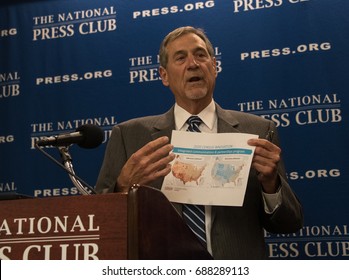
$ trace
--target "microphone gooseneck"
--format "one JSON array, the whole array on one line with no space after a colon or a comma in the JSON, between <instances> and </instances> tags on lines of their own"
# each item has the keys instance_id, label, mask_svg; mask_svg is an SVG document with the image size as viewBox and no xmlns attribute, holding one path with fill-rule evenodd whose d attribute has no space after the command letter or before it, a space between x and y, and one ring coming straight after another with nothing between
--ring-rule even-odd
<instances>
[{"instance_id":1,"label":"microphone gooseneck","mask_svg":"<svg viewBox=\"0 0 349 280\"><path fill-rule=\"evenodd\" d=\"M51 160L62 168L68 173L70 178L73 183L77 188L82 195L88 195L96 193L94 189L75 174L72 163L72 159L69 153L68 146L75 144L83 148L91 149L96 147L100 145L103 141L103 131L98 126L90 124L86 124L81 126L77 128L75 132L42 138L35 143L35 147L46 156ZM62 160L62 164L42 149L45 146L56 146L59 150Z\"/></svg>"}]
</instances>

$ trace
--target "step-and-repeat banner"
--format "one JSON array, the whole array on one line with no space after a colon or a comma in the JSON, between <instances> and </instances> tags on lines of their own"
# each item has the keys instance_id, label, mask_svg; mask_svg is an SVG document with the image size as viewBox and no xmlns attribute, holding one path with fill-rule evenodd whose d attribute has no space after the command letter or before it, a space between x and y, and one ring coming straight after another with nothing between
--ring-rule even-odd
<instances>
[{"instance_id":1,"label":"step-and-repeat banner","mask_svg":"<svg viewBox=\"0 0 349 280\"><path fill-rule=\"evenodd\" d=\"M218 72L215 99L222 107L251 113L273 120L278 126L289 181L304 205L305 225L298 233L283 235L266 234L268 255L272 259L349 259L349 178L348 174L349 136L348 122L349 100L348 92L349 0L272 0L136 1L49 0L43 1L14 1L0 6L0 192L15 192L37 197L80 195L67 174L34 147L34 142L43 137L74 131L83 124L97 124L104 132L104 143L95 149L84 149L74 145L69 148L75 172L87 183L94 187L106 146L113 125L135 117L166 112L174 102L172 93L162 85L158 72L158 51L161 40L170 31L178 26L190 25L204 29L214 45ZM58 148L48 147L46 151L53 157L60 161ZM0 225L0 231L5 229L6 225Z\"/></svg>"}]
</instances>

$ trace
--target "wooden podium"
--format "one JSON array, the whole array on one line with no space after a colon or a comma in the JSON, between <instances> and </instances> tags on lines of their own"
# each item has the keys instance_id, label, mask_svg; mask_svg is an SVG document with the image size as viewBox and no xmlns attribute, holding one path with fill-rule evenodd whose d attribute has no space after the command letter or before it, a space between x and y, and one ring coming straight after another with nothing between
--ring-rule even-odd
<instances>
[{"instance_id":1,"label":"wooden podium","mask_svg":"<svg viewBox=\"0 0 349 280\"><path fill-rule=\"evenodd\" d=\"M106 260L137 259L212 259L210 255L197 239L172 205L161 191L145 186L134 186L126 193L103 194L86 196L55 197L47 198L32 198L0 201L0 259L73 260L102 259Z\"/></svg>"}]
</instances>

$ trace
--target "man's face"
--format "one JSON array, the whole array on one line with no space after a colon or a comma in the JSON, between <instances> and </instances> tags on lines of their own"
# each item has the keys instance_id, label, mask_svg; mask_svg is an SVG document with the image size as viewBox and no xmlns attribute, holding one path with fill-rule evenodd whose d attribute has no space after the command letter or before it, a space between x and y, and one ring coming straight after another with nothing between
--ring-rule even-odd
<instances>
[{"instance_id":1,"label":"man's face","mask_svg":"<svg viewBox=\"0 0 349 280\"><path fill-rule=\"evenodd\" d=\"M215 58L210 57L204 41L199 36L189 33L191 34L186 34L174 40L167 45L168 61L166 68L160 67L160 74L164 85L169 87L175 96L177 104L186 109L190 104L199 102L203 104L207 105L211 102L217 73L216 70L216 62Z\"/></svg>"}]
</instances>

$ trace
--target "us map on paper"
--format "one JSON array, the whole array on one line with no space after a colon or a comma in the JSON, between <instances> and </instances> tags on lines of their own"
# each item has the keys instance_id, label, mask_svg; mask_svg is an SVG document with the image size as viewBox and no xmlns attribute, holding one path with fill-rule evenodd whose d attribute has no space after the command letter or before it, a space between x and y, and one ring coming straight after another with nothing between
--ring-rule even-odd
<instances>
[{"instance_id":1,"label":"us map on paper","mask_svg":"<svg viewBox=\"0 0 349 280\"><path fill-rule=\"evenodd\" d=\"M180 131L173 131L171 142L174 146L173 152L176 156L172 163L171 172L165 177L162 188L162 192L166 195L169 200L173 202L210 205L242 206L247 184L248 177L254 151L254 147L247 144L247 140L253 138L258 138L257 135L237 133L195 133Z\"/></svg>"}]
</instances>

